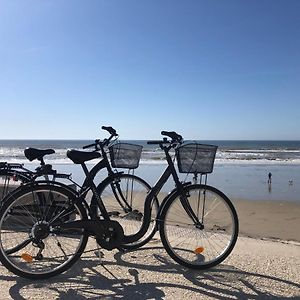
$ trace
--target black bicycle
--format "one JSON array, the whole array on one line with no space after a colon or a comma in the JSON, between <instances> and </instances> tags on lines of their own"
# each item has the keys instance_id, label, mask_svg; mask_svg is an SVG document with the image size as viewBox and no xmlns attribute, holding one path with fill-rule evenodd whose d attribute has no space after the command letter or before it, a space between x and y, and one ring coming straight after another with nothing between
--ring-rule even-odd
<instances>
[{"instance_id":1,"label":"black bicycle","mask_svg":"<svg viewBox=\"0 0 300 300\"><path fill-rule=\"evenodd\" d=\"M81 164L80 160L82 155L88 155L87 160L98 158L102 158L89 172L85 164L82 165L86 178L85 182L81 185L71 179L71 174L65 174L59 173L49 164L45 164L44 156L55 153L54 149L46 149L26 148L24 151L25 156L29 161L40 160L40 165L34 172L26 168L21 164L3 163L0 164L0 173L4 178L2 198L4 202L8 191L15 189L20 185L39 180L44 176L45 182L50 180L50 175L52 175L51 179L58 187L63 184L56 179L64 179L68 180L70 186L83 190L88 184L87 180L95 180L96 175L104 168L107 172L106 179L102 184L100 183L98 189L109 180L110 182L110 189L105 198L104 204L111 219L118 219L127 235L133 234L139 231L143 220L143 216L139 211L143 209L144 205L144 200L151 187L146 181L139 177L132 174L116 170L120 168L131 171L138 167L142 149L142 146L134 144L116 142L119 137L115 129L109 126L102 126L102 129L108 132L110 136L104 140L96 139L94 143L84 146L83 149L94 148L93 152L84 152L76 150L70 150L68 154L72 159L74 163ZM156 231L155 224L155 218L157 214L159 205L158 200L155 198L152 208L152 217L151 224L146 234L140 239L130 244L123 244L123 249L135 249L144 245L152 238ZM97 210L97 204L94 197L91 202L91 213L101 215L101 211ZM109 151L111 159L107 156Z\"/></svg>"},{"instance_id":2,"label":"black bicycle","mask_svg":"<svg viewBox=\"0 0 300 300\"><path fill-rule=\"evenodd\" d=\"M67 155L76 164L81 164L83 170L86 176L86 178L82 186L77 185L80 189L82 193L85 189L92 190L93 194L90 204L90 214L92 219L99 217L105 219L108 215L110 220L118 221L121 225L125 235L131 236L139 232L142 226L144 217L143 213L144 207L144 200L152 187L143 179L133 174L127 173L118 170L123 169L130 171L138 168L142 150L142 145L119 142L115 143L118 135L115 129L111 127L102 126L102 129L110 132L110 137L102 141L98 139L93 143L82 148L86 149L94 147L94 151L89 153L75 150L70 150ZM145 234L138 239L122 245L123 249L136 249L146 244L154 235L156 231L156 217L158 213L159 205L157 197L155 197L151 205L151 214L149 226ZM96 181L95 177L102 169L106 169L108 174L106 178L100 182L96 188L96 193L92 181ZM89 171L86 166L85 161L99 157L103 158ZM98 195L101 195L101 204L99 205ZM103 205L106 211L99 209Z\"/></svg>"},{"instance_id":3,"label":"black bicycle","mask_svg":"<svg viewBox=\"0 0 300 300\"><path fill-rule=\"evenodd\" d=\"M55 153L55 149L46 149L26 148L24 151L25 157L30 161L36 160L40 161L40 164L34 171L27 168L22 164L18 163L14 163L0 162L0 179L1 177L0 186L1 187L0 200L1 202L9 192L11 192L17 188L21 185L37 180L39 178L43 178L47 180L67 179L71 179L71 174L58 173L57 171L53 169L51 164L46 164L43 158L47 155Z\"/></svg>"},{"instance_id":4,"label":"black bicycle","mask_svg":"<svg viewBox=\"0 0 300 300\"><path fill-rule=\"evenodd\" d=\"M174 177L175 187L164 199L159 209L156 219L156 226L159 230L162 242L167 252L175 261L188 268L201 269L212 267L222 262L231 252L236 242L238 234L238 218L235 210L229 199L220 191L206 184L181 183L169 150L175 149L178 164L179 172L206 175L212 171L216 150L215 146L195 144L182 144L182 137L174 132L162 132L164 136L170 137L159 141L150 141L149 143L158 145L164 151L168 165L156 184L151 188L143 202L144 206L143 211L137 211L134 215L142 214L142 225L139 231L133 234L126 234L118 221L119 215L113 220L113 211L108 211L105 206L105 190L111 190L111 186L126 174L115 174L112 178L105 180L97 188L93 180L92 171L88 171L85 162L93 158L100 157L94 152L68 152L68 156L74 163L81 164L87 177L83 186L78 193L63 186L59 186L52 182L35 182L25 185L16 192L6 201L0 212L0 259L3 265L17 275L33 279L42 279L57 275L67 270L77 261L85 249L89 236L94 236L98 244L106 250L122 249L124 245L133 243L141 239L147 232L151 223L152 210L158 194L170 176ZM38 199L41 193L50 206L58 201L63 204L60 209L52 210L43 210ZM15 208L26 207L30 203L36 214L26 213L26 208L20 217L12 213ZM90 189L93 194L93 205L88 205L85 200L85 196Z\"/></svg>"}]
</instances>

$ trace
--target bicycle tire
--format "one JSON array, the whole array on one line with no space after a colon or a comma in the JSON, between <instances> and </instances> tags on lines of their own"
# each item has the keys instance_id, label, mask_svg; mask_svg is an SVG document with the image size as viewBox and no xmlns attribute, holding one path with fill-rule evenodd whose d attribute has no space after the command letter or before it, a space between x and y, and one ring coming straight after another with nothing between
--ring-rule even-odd
<instances>
[{"instance_id":1,"label":"bicycle tire","mask_svg":"<svg viewBox=\"0 0 300 300\"><path fill-rule=\"evenodd\" d=\"M0 211L0 260L7 269L19 276L31 279L45 279L59 274L70 268L80 257L84 250L87 243L88 237L87 233L82 229L76 230L68 230L58 229L60 225L76 219L83 220L87 219L86 211L81 203L73 204L76 199L76 194L67 189L62 186L57 186L50 184L29 184L20 188L9 197L8 196Z\"/></svg>"},{"instance_id":2,"label":"bicycle tire","mask_svg":"<svg viewBox=\"0 0 300 300\"><path fill-rule=\"evenodd\" d=\"M119 222L123 228L125 237L131 236L137 233L141 228L143 222L144 206L144 201L148 192L151 188L149 184L146 181L139 177L131 174L118 173L99 184L97 191L104 204L105 207L109 214L111 220L115 220ZM148 243L153 237L157 230L156 221L159 205L158 199L155 197L152 203L151 210L151 219L148 230L143 237L135 242L128 244L123 244L121 248L128 249L136 249ZM120 204L117 200L119 198L120 193L113 189L113 188L117 183L120 187L123 195L130 207L130 211L126 211L126 207L122 208ZM91 206L97 206L95 197L92 197ZM124 200L120 202L124 205Z\"/></svg>"},{"instance_id":3,"label":"bicycle tire","mask_svg":"<svg viewBox=\"0 0 300 300\"><path fill-rule=\"evenodd\" d=\"M184 193L187 197L189 205L193 210L195 214L205 227L201 228L199 224L195 225L182 204L180 192L175 193L165 204L161 212L159 228L161 239L164 247L169 255L178 263L188 268L195 269L205 269L217 265L227 258L233 249L238 237L238 217L235 208L227 196L215 188L210 186L198 184L184 186Z\"/></svg>"}]
</instances>

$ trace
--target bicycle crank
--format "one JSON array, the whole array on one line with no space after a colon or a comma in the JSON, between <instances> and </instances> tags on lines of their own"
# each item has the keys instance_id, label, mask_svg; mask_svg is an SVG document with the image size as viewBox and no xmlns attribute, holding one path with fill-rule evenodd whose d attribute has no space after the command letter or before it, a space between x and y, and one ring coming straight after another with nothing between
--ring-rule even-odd
<instances>
[{"instance_id":1,"label":"bicycle crank","mask_svg":"<svg viewBox=\"0 0 300 300\"><path fill-rule=\"evenodd\" d=\"M102 229L96 233L96 240L99 245L103 248L109 250L120 247L122 245L124 237L124 233L123 229L119 223L115 221L101 221L103 222Z\"/></svg>"},{"instance_id":2,"label":"bicycle crank","mask_svg":"<svg viewBox=\"0 0 300 300\"><path fill-rule=\"evenodd\" d=\"M95 236L98 244L103 248L107 250L111 250L115 248L121 247L124 237L124 233L123 229L120 224L116 221L108 220L81 220L79 221L75 221L62 224L56 227L52 232L56 234L64 234L64 230L68 230L81 229L85 230L89 234Z\"/></svg>"}]
</instances>

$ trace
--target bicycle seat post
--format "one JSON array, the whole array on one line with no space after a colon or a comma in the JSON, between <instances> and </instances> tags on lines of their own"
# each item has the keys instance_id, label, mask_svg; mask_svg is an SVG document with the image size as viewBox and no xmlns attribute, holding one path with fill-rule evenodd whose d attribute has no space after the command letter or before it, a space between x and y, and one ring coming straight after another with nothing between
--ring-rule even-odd
<instances>
[{"instance_id":1,"label":"bicycle seat post","mask_svg":"<svg viewBox=\"0 0 300 300\"><path fill-rule=\"evenodd\" d=\"M86 177L88 177L89 173L88 169L85 163L83 162L82 161L81 166L82 168Z\"/></svg>"},{"instance_id":2,"label":"bicycle seat post","mask_svg":"<svg viewBox=\"0 0 300 300\"><path fill-rule=\"evenodd\" d=\"M38 160L40 160L40 165L42 166L46 165L45 164L43 157L42 157Z\"/></svg>"}]
</instances>

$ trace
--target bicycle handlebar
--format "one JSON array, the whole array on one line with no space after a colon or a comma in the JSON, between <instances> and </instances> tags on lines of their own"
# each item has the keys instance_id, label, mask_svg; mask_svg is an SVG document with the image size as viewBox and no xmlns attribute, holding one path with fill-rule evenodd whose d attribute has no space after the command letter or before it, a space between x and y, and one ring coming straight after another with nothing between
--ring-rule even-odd
<instances>
[{"instance_id":1,"label":"bicycle handlebar","mask_svg":"<svg viewBox=\"0 0 300 300\"><path fill-rule=\"evenodd\" d=\"M100 128L107 131L113 136L118 136L118 135L115 129L110 126L103 126Z\"/></svg>"},{"instance_id":2,"label":"bicycle handlebar","mask_svg":"<svg viewBox=\"0 0 300 300\"><path fill-rule=\"evenodd\" d=\"M147 141L147 144L157 145L165 143L168 143L169 145L170 141L164 140L150 140L152 141Z\"/></svg>"},{"instance_id":3,"label":"bicycle handlebar","mask_svg":"<svg viewBox=\"0 0 300 300\"><path fill-rule=\"evenodd\" d=\"M95 142L95 143L83 146L82 148L85 149L93 147L94 147L99 143L96 142L97 140Z\"/></svg>"},{"instance_id":4,"label":"bicycle handlebar","mask_svg":"<svg viewBox=\"0 0 300 300\"><path fill-rule=\"evenodd\" d=\"M178 134L174 131L162 131L161 134L170 138L172 139L170 140L169 140L165 137L161 140L157 140L147 141L147 144L158 145L162 146L164 144L168 144L172 147L177 146L175 145L180 144L184 141L183 140L182 136Z\"/></svg>"},{"instance_id":5,"label":"bicycle handlebar","mask_svg":"<svg viewBox=\"0 0 300 300\"><path fill-rule=\"evenodd\" d=\"M83 145L83 149L85 149L95 147L96 151L101 149L97 148L97 147L99 144L101 148L102 145L102 147L108 145L110 141L111 141L113 137L118 137L118 135L116 131L113 127L109 126L102 126L101 128L109 132L111 136L108 139L104 139L101 143L101 140L100 139L96 139L94 143L84 146Z\"/></svg>"},{"instance_id":6,"label":"bicycle handlebar","mask_svg":"<svg viewBox=\"0 0 300 300\"><path fill-rule=\"evenodd\" d=\"M177 142L181 143L183 139L182 136L178 134L174 131L161 131L161 134L170 138L171 138L172 142Z\"/></svg>"}]
</instances>

